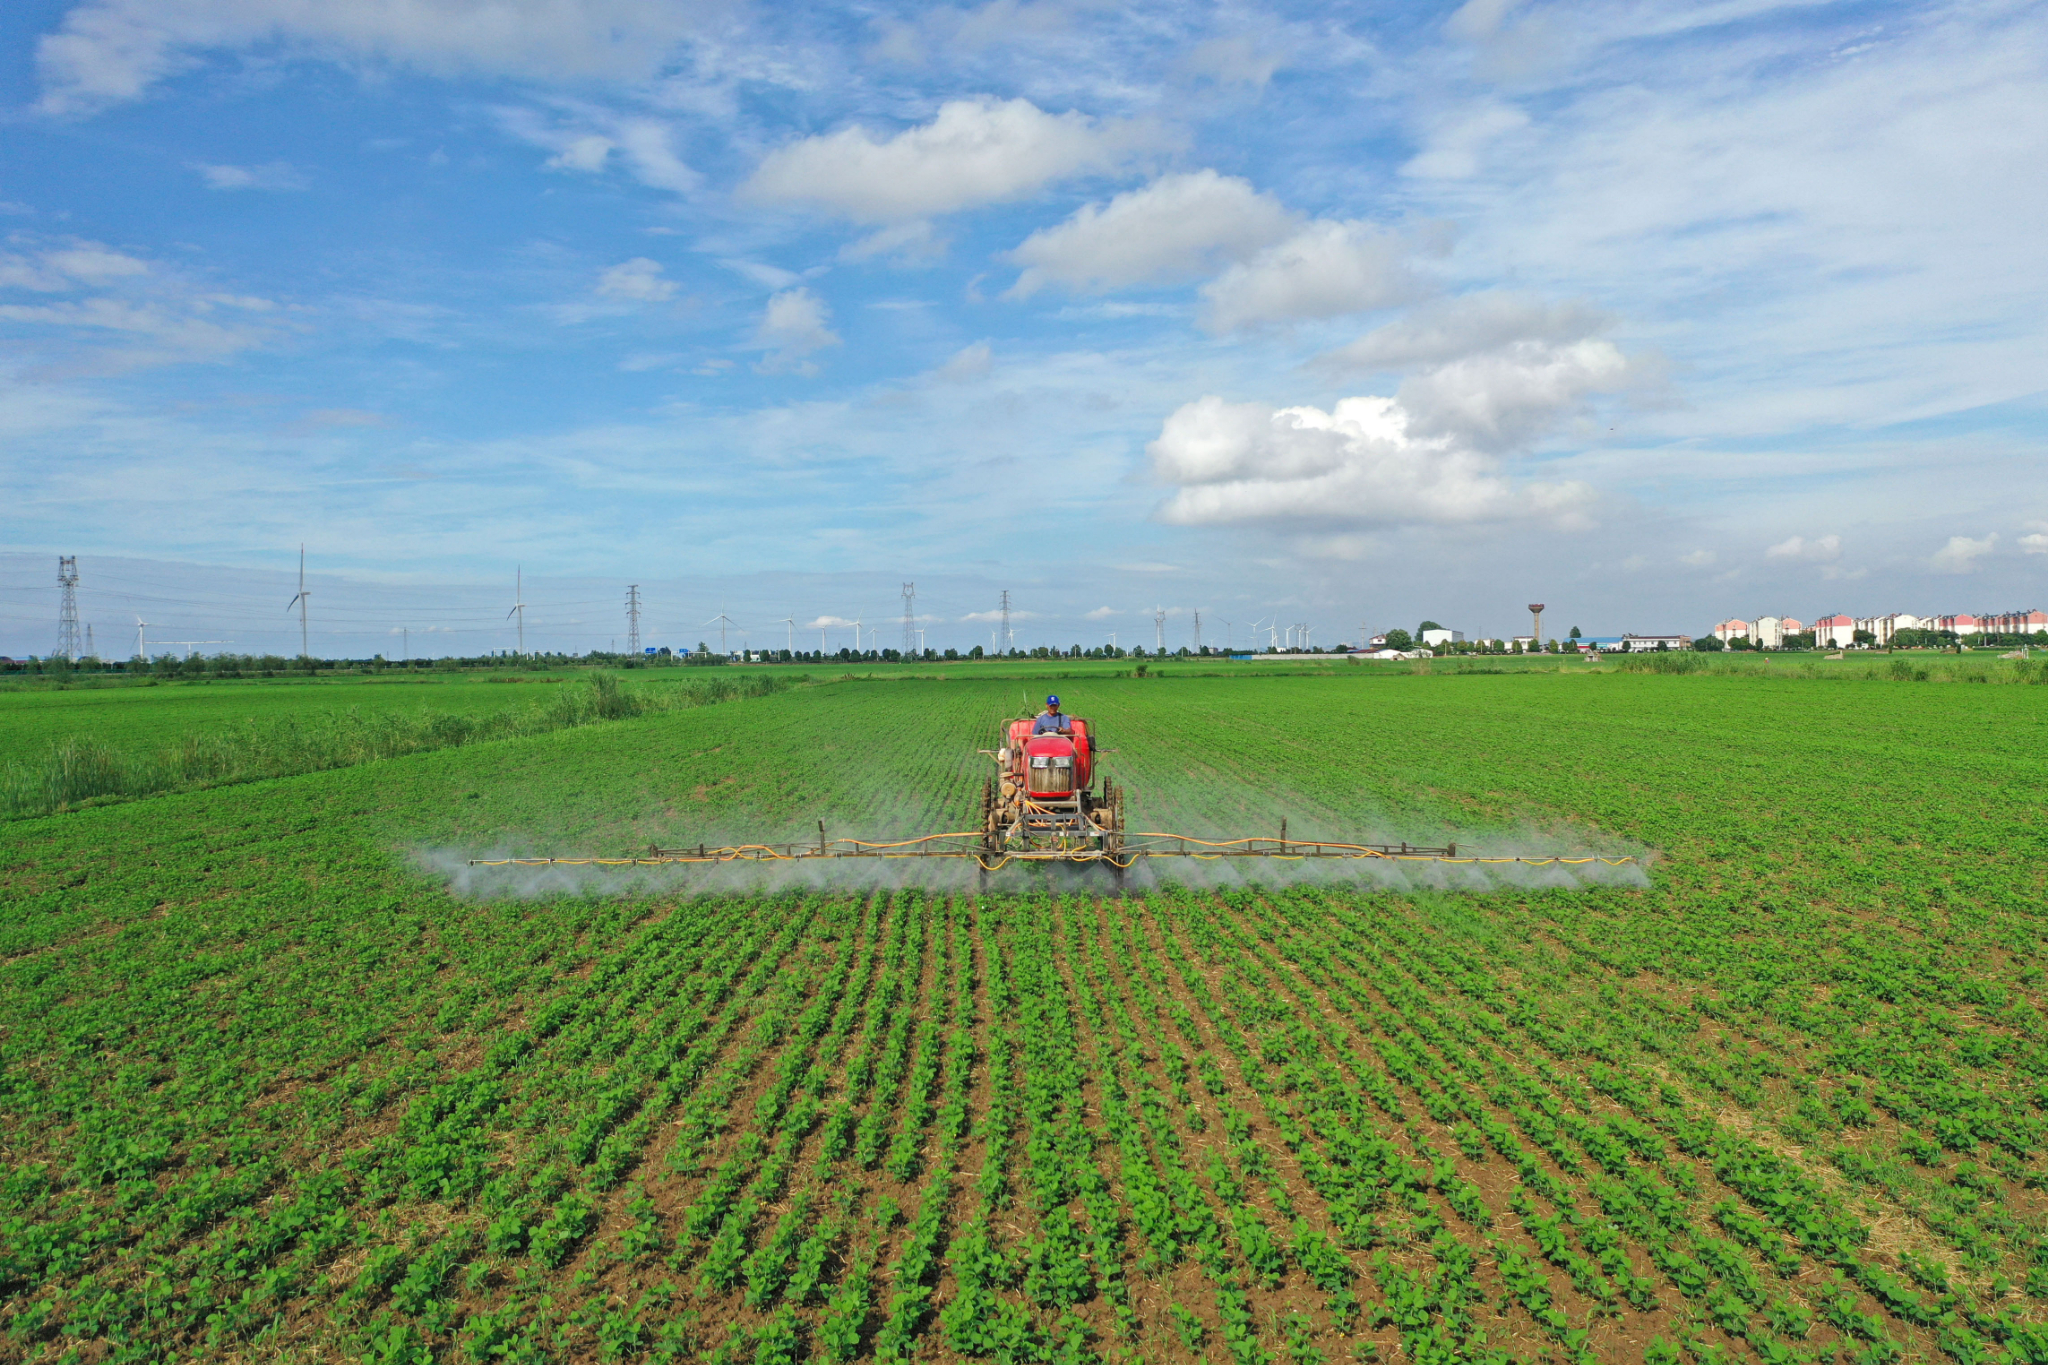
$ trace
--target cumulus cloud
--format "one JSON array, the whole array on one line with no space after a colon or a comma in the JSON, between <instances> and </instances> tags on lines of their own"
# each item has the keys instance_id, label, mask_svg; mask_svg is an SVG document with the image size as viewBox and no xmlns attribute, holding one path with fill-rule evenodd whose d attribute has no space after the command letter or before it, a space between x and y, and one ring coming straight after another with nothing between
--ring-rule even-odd
<instances>
[{"instance_id":1,"label":"cumulus cloud","mask_svg":"<svg viewBox=\"0 0 2048 1365\"><path fill-rule=\"evenodd\" d=\"M740 197L758 203L815 205L857 222L886 224L1022 198L1052 183L1080 175L1113 171L1153 138L1150 131L1133 124L1099 121L1076 112L1049 114L1027 100L983 98L946 102L932 121L886 137L859 125L793 142L770 153L741 188Z\"/></svg>"},{"instance_id":2,"label":"cumulus cloud","mask_svg":"<svg viewBox=\"0 0 2048 1365\"><path fill-rule=\"evenodd\" d=\"M323 3L313 0L87 0L70 8L58 30L39 39L36 57L44 92L38 106L47 114L74 115L142 97L160 79L194 63L196 53L278 44L295 54L331 60L388 62L439 75L478 72L543 78L644 78L658 71L676 45L696 27L698 5L647 0L381 0L377 3Z\"/></svg>"},{"instance_id":3,"label":"cumulus cloud","mask_svg":"<svg viewBox=\"0 0 2048 1365\"><path fill-rule=\"evenodd\" d=\"M821 349L840 344L840 339L829 327L829 310L826 304L806 288L799 287L775 294L769 300L752 344L768 353L760 367L765 372L793 369L800 373L815 373L815 367L803 359Z\"/></svg>"},{"instance_id":4,"label":"cumulus cloud","mask_svg":"<svg viewBox=\"0 0 2048 1365\"><path fill-rule=\"evenodd\" d=\"M664 266L646 257L637 257L607 269L601 274L596 289L601 296L636 303L662 302L672 298L678 289L676 283L663 278Z\"/></svg>"},{"instance_id":5,"label":"cumulus cloud","mask_svg":"<svg viewBox=\"0 0 2048 1365\"><path fill-rule=\"evenodd\" d=\"M1371 396L1342 399L1328 412L1308 406L1276 409L1257 403L1231 404L1211 395L1187 404L1167 418L1159 437L1147 447L1155 479L1179 487L1158 514L1176 524L1218 524L1286 521L1375 527L1508 521L1535 518L1569 519L1591 502L1592 492L1584 483L1514 482L1496 458L1447 436L1418 436L1398 399Z\"/></svg>"},{"instance_id":6,"label":"cumulus cloud","mask_svg":"<svg viewBox=\"0 0 2048 1365\"><path fill-rule=\"evenodd\" d=\"M1679 562L1690 567L1701 568L1712 567L1717 561L1718 557L1715 551L1700 549L1691 552L1681 557Z\"/></svg>"},{"instance_id":7,"label":"cumulus cloud","mask_svg":"<svg viewBox=\"0 0 2048 1365\"><path fill-rule=\"evenodd\" d=\"M1053 282L1075 289L1101 289L1205 274L1228 262L1245 259L1288 234L1297 221L1293 213L1243 180L1208 170L1165 175L1140 188L1117 195L1105 204L1087 204L1060 224L1035 232L1009 255L1025 268L1010 295L1024 298Z\"/></svg>"},{"instance_id":8,"label":"cumulus cloud","mask_svg":"<svg viewBox=\"0 0 2048 1365\"><path fill-rule=\"evenodd\" d=\"M288 163L280 160L259 165L243 166L229 164L191 163L191 169L199 173L209 188L219 190L298 191L308 188L306 178Z\"/></svg>"},{"instance_id":9,"label":"cumulus cloud","mask_svg":"<svg viewBox=\"0 0 2048 1365\"><path fill-rule=\"evenodd\" d=\"M1976 571L1980 561L1991 554L1999 538L1998 534L1994 532L1980 539L1960 535L1952 536L1942 548L1934 553L1930 561L1931 567L1938 572L1953 574L1964 574Z\"/></svg>"},{"instance_id":10,"label":"cumulus cloud","mask_svg":"<svg viewBox=\"0 0 2048 1365\"><path fill-rule=\"evenodd\" d=\"M2030 533L2019 538L2018 542L2024 554L2048 554L2048 534L2040 533Z\"/></svg>"},{"instance_id":11,"label":"cumulus cloud","mask_svg":"<svg viewBox=\"0 0 2048 1365\"><path fill-rule=\"evenodd\" d=\"M1201 291L1207 303L1205 326L1221 333L1259 324L1331 317L1399 305L1421 297L1428 289L1409 267L1410 248L1398 235L1364 222L1317 220L1290 237L1232 265Z\"/></svg>"},{"instance_id":12,"label":"cumulus cloud","mask_svg":"<svg viewBox=\"0 0 2048 1365\"><path fill-rule=\"evenodd\" d=\"M1397 393L1417 436L1451 436L1484 450L1503 450L1539 438L1595 394L1617 391L1635 380L1632 364L1613 343L1595 335L1610 324L1606 317L1577 303L1550 304L1514 295L1480 294L1429 305L1317 360L1319 366L1339 373L1413 368Z\"/></svg>"},{"instance_id":13,"label":"cumulus cloud","mask_svg":"<svg viewBox=\"0 0 2048 1365\"><path fill-rule=\"evenodd\" d=\"M1105 620L1123 614L1115 609L1108 606L1101 606L1084 614L1084 619L1091 620Z\"/></svg>"},{"instance_id":14,"label":"cumulus cloud","mask_svg":"<svg viewBox=\"0 0 2048 1365\"><path fill-rule=\"evenodd\" d=\"M1832 534L1810 539L1795 535L1768 548L1766 552L1767 558L1819 563L1832 562L1841 556L1841 537Z\"/></svg>"}]
</instances>

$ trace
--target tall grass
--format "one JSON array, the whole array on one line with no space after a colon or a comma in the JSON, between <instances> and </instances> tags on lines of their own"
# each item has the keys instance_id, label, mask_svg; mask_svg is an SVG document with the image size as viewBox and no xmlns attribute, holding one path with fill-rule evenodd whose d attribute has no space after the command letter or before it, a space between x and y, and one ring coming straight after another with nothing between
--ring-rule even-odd
<instances>
[{"instance_id":1,"label":"tall grass","mask_svg":"<svg viewBox=\"0 0 2048 1365\"><path fill-rule=\"evenodd\" d=\"M583 686L565 687L536 705L475 716L428 710L365 715L357 707L247 725L219 733L189 736L155 752L124 753L86 736L55 741L43 754L0 765L0 815L19 817L46 815L94 801L138 797L347 767L375 760L767 695L803 680L770 675L719 675L687 683L627 690L610 674L596 673Z\"/></svg>"}]
</instances>

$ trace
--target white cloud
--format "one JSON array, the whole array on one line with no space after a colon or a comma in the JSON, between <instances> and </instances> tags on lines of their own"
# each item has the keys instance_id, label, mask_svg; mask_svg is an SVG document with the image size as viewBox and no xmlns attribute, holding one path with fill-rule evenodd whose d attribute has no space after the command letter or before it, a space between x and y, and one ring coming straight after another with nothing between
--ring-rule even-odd
<instances>
[{"instance_id":1,"label":"white cloud","mask_svg":"<svg viewBox=\"0 0 2048 1365\"><path fill-rule=\"evenodd\" d=\"M791 143L770 153L740 190L740 197L756 203L814 204L857 222L885 224L1018 199L1058 181L1081 175L1113 171L1153 136L1132 124L1100 122L1076 112L1048 114L1027 100L983 98L946 102L931 121L886 138L858 125Z\"/></svg>"},{"instance_id":2,"label":"white cloud","mask_svg":"<svg viewBox=\"0 0 2048 1365\"><path fill-rule=\"evenodd\" d=\"M1498 450L1527 443L1545 434L1592 395L1620 390L1636 380L1631 363L1611 342L1592 335L1609 325L1605 317L1577 304L1546 304L1512 295L1476 294L1425 307L1409 317L1376 330L1316 361L1324 369L1374 371L1420 365L1401 385L1398 396L1416 436L1452 436L1481 449Z\"/></svg>"},{"instance_id":3,"label":"white cloud","mask_svg":"<svg viewBox=\"0 0 2048 1365\"><path fill-rule=\"evenodd\" d=\"M1420 297L1427 289L1408 267L1408 247L1397 235L1363 222L1318 220L1288 239L1266 248L1251 258L1234 264L1201 291L1207 302L1206 327L1221 332L1264 323L1324 318L1388 307Z\"/></svg>"},{"instance_id":4,"label":"white cloud","mask_svg":"<svg viewBox=\"0 0 2048 1365\"><path fill-rule=\"evenodd\" d=\"M844 247L839 254L843 261L857 261L886 255L904 264L920 264L936 260L944 255L948 243L936 234L931 223L923 219L913 219L880 228L859 240Z\"/></svg>"},{"instance_id":5,"label":"white cloud","mask_svg":"<svg viewBox=\"0 0 2048 1365\"><path fill-rule=\"evenodd\" d=\"M1998 533L1994 532L1980 539L1959 535L1951 537L1944 546L1931 557L1930 564L1935 571L1952 574L1964 574L1976 571L1980 560L1991 554L1999 538Z\"/></svg>"},{"instance_id":6,"label":"white cloud","mask_svg":"<svg viewBox=\"0 0 2048 1365\"><path fill-rule=\"evenodd\" d=\"M1242 260L1286 235L1295 226L1295 214L1242 179L1206 170L1165 175L1140 188L1117 195L1105 204L1087 204L1061 223L1034 233L1008 255L1025 268L1010 295L1025 298L1051 282L1077 289L1112 288L1157 280L1182 279L1212 271L1228 261Z\"/></svg>"},{"instance_id":7,"label":"white cloud","mask_svg":"<svg viewBox=\"0 0 2048 1365\"><path fill-rule=\"evenodd\" d=\"M1092 610L1084 614L1084 619L1091 620L1105 620L1124 614L1106 605Z\"/></svg>"},{"instance_id":8,"label":"white cloud","mask_svg":"<svg viewBox=\"0 0 2048 1365\"><path fill-rule=\"evenodd\" d=\"M1217 524L1278 521L1381 526L1511 521L1534 518L1569 519L1591 502L1592 491L1583 483L1516 483L1505 476L1497 459L1447 436L1418 436L1411 432L1409 415L1397 399L1378 397L1343 398L1329 412L1306 406L1276 410L1258 403L1232 404L1207 396L1173 412L1148 448L1154 477L1179 489L1160 510L1161 519L1178 524Z\"/></svg>"},{"instance_id":9,"label":"white cloud","mask_svg":"<svg viewBox=\"0 0 2048 1365\"><path fill-rule=\"evenodd\" d=\"M604 174L612 169L614 152L621 167L644 185L680 195L689 193L701 184L702 176L686 164L674 150L675 130L664 120L623 114L579 101L554 100L551 117L529 108L507 107L494 110L498 123L516 138L553 153L542 164L548 170L584 174Z\"/></svg>"},{"instance_id":10,"label":"white cloud","mask_svg":"<svg viewBox=\"0 0 2048 1365\"><path fill-rule=\"evenodd\" d=\"M307 188L306 178L285 161L275 161L259 165L241 166L228 164L192 163L190 167L201 175L209 188L218 190L300 191Z\"/></svg>"},{"instance_id":11,"label":"white cloud","mask_svg":"<svg viewBox=\"0 0 2048 1365\"><path fill-rule=\"evenodd\" d=\"M770 290L785 289L797 283L803 277L794 272L768 264L740 258L722 258L719 264L743 276L758 285Z\"/></svg>"},{"instance_id":12,"label":"white cloud","mask_svg":"<svg viewBox=\"0 0 2048 1365\"><path fill-rule=\"evenodd\" d=\"M818 350L840 344L840 338L828 328L829 310L826 304L806 288L799 287L775 294L769 300L753 344L768 353L761 366L764 372L792 369L807 374L816 370L803 359Z\"/></svg>"},{"instance_id":13,"label":"white cloud","mask_svg":"<svg viewBox=\"0 0 2048 1365\"><path fill-rule=\"evenodd\" d=\"M39 302L0 304L0 318L43 333L48 343L91 355L82 369L115 372L151 365L220 359L268 340L276 328L251 322L252 316L272 312L278 306L269 300L216 292L138 258L91 241L78 240L38 247L32 240L16 239L28 251L0 254L0 290L24 290L47 296L73 295ZM61 368L81 368L82 357L74 354Z\"/></svg>"},{"instance_id":14,"label":"white cloud","mask_svg":"<svg viewBox=\"0 0 2048 1365\"><path fill-rule=\"evenodd\" d=\"M314 0L87 0L71 8L58 30L39 39L37 61L44 91L39 107L48 114L71 115L142 97L156 81L195 63L195 53L280 44L290 53L331 60L389 62L440 75L474 71L550 79L597 78L638 79L652 75L697 24L697 5L651 0L382 0L375 3L324 3Z\"/></svg>"},{"instance_id":15,"label":"white cloud","mask_svg":"<svg viewBox=\"0 0 2048 1365\"><path fill-rule=\"evenodd\" d=\"M2048 534L2038 533L2032 533L2019 538L2018 542L2024 554L2048 554Z\"/></svg>"},{"instance_id":16,"label":"white cloud","mask_svg":"<svg viewBox=\"0 0 2048 1365\"><path fill-rule=\"evenodd\" d=\"M1262 90L1286 60L1280 52L1244 34L1207 40L1196 44L1178 62L1179 68L1190 75L1210 79L1221 85L1239 84Z\"/></svg>"},{"instance_id":17,"label":"white cloud","mask_svg":"<svg viewBox=\"0 0 2048 1365\"><path fill-rule=\"evenodd\" d=\"M991 372L993 367L992 350L989 342L981 341L962 348L933 372L933 378L942 382L963 382L984 377Z\"/></svg>"},{"instance_id":18,"label":"white cloud","mask_svg":"<svg viewBox=\"0 0 2048 1365\"><path fill-rule=\"evenodd\" d=\"M856 625L854 620L833 615L820 615L812 620L799 626L798 629L816 629L850 627Z\"/></svg>"},{"instance_id":19,"label":"white cloud","mask_svg":"<svg viewBox=\"0 0 2048 1365\"><path fill-rule=\"evenodd\" d=\"M637 257L607 269L601 274L595 291L602 296L637 303L661 302L672 298L678 289L676 283L662 277L664 266L646 257Z\"/></svg>"},{"instance_id":20,"label":"white cloud","mask_svg":"<svg viewBox=\"0 0 2048 1365\"><path fill-rule=\"evenodd\" d=\"M1809 540L1801 536L1795 535L1770 547L1766 552L1767 558L1823 563L1839 559L1841 551L1841 537L1831 534Z\"/></svg>"},{"instance_id":21,"label":"white cloud","mask_svg":"<svg viewBox=\"0 0 2048 1365\"><path fill-rule=\"evenodd\" d=\"M1690 567L1705 568L1714 565L1718 559L1716 552L1700 548L1679 558L1681 563Z\"/></svg>"},{"instance_id":22,"label":"white cloud","mask_svg":"<svg viewBox=\"0 0 2048 1365\"><path fill-rule=\"evenodd\" d=\"M1487 290L1426 305L1319 359L1318 363L1330 368L1366 372L1395 370L1421 365L1439 365L1483 351L1496 350L1524 341L1571 342L1597 334L1611 325L1612 319L1578 302L1548 302L1529 295Z\"/></svg>"},{"instance_id":23,"label":"white cloud","mask_svg":"<svg viewBox=\"0 0 2048 1365\"><path fill-rule=\"evenodd\" d=\"M70 246L45 248L30 254L0 253L0 289L26 289L39 292L64 292L84 286L104 286L113 281L150 274L149 263L93 242L74 241Z\"/></svg>"},{"instance_id":24,"label":"white cloud","mask_svg":"<svg viewBox=\"0 0 2048 1365\"><path fill-rule=\"evenodd\" d=\"M1503 104L1489 104L1457 111L1429 133L1423 150L1401 168L1404 175L1427 180L1465 180L1477 175L1492 144L1530 125L1530 118L1519 109Z\"/></svg>"}]
</instances>

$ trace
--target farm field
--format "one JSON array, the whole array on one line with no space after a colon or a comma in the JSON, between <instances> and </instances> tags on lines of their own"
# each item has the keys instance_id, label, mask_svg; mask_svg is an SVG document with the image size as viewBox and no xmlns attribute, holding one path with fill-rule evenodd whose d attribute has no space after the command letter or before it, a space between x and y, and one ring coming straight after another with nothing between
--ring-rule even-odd
<instances>
[{"instance_id":1,"label":"farm field","mask_svg":"<svg viewBox=\"0 0 2048 1365\"><path fill-rule=\"evenodd\" d=\"M490 852L628 852L648 844L954 829L983 777L996 718L1020 705L1014 677L853 681L347 768L0 824L0 1357L49 1360L993 1360L1310 1361L2048 1361L2048 950L2043 950L2048 689L1607 672L1201 677L1073 677L1061 694L1100 725L1141 829L1396 838L1505 850L1616 850L1652 858L1648 886L1443 888L1431 878L1247 882L1221 871L1112 898L1089 876L869 886L861 879L593 881L469 872L463 860Z\"/></svg>"},{"instance_id":2,"label":"farm field","mask_svg":"<svg viewBox=\"0 0 2048 1365\"><path fill-rule=\"evenodd\" d=\"M434 676L321 679L243 679L89 686L0 689L0 760L26 756L57 740L82 735L125 748L161 745L250 723L274 722L326 711L356 710L373 715L424 708L461 714L476 714L530 703L537 692L570 679L561 675L508 673L497 678L460 675L444 678Z\"/></svg>"}]
</instances>

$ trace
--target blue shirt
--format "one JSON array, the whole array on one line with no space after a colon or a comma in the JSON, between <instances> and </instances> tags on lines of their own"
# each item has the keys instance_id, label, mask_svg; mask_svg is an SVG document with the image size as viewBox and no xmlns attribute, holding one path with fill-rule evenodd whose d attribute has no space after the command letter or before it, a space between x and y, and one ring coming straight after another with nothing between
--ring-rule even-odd
<instances>
[{"instance_id":1,"label":"blue shirt","mask_svg":"<svg viewBox=\"0 0 2048 1365\"><path fill-rule=\"evenodd\" d=\"M1048 710L1037 717L1034 723L1033 735L1050 732L1066 734L1070 732L1070 718L1062 713L1056 713Z\"/></svg>"}]
</instances>

